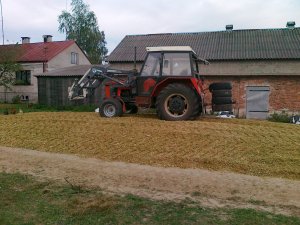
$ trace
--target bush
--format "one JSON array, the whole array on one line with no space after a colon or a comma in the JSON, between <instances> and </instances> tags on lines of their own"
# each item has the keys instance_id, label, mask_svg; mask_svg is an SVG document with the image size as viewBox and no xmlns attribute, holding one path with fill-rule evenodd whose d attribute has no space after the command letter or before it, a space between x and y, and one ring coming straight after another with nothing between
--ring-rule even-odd
<instances>
[{"instance_id":1,"label":"bush","mask_svg":"<svg viewBox=\"0 0 300 225\"><path fill-rule=\"evenodd\" d=\"M290 123L291 121L291 116L289 116L286 112L282 111L284 112L278 113L275 112L269 116L268 120L274 122Z\"/></svg>"},{"instance_id":2,"label":"bush","mask_svg":"<svg viewBox=\"0 0 300 225\"><path fill-rule=\"evenodd\" d=\"M12 103L15 104L20 104L21 101L21 97L18 95L14 96L12 99Z\"/></svg>"},{"instance_id":3,"label":"bush","mask_svg":"<svg viewBox=\"0 0 300 225\"><path fill-rule=\"evenodd\" d=\"M8 115L9 113L8 109L4 109L3 112L4 115Z\"/></svg>"},{"instance_id":4,"label":"bush","mask_svg":"<svg viewBox=\"0 0 300 225\"><path fill-rule=\"evenodd\" d=\"M17 114L17 109L15 108L10 108L9 110L9 114Z\"/></svg>"}]
</instances>

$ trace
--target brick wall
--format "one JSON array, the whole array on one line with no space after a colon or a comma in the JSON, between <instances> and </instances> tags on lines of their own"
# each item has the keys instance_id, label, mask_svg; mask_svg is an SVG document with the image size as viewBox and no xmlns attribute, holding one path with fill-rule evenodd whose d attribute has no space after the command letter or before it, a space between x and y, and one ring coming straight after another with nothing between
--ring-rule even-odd
<instances>
[{"instance_id":1,"label":"brick wall","mask_svg":"<svg viewBox=\"0 0 300 225\"><path fill-rule=\"evenodd\" d=\"M269 105L269 109L270 113L276 112L287 111L294 113L300 113L300 77L292 76L247 76L243 77L231 76L222 76L224 77L216 76L207 76L205 80L205 86L208 87L210 83L217 82L231 82L233 86L232 92L233 98L236 102L234 106L234 110L240 117L244 117L246 113L246 86L270 86ZM211 103L211 94L207 89L205 96L205 103ZM208 112L212 107L207 106Z\"/></svg>"},{"instance_id":2,"label":"brick wall","mask_svg":"<svg viewBox=\"0 0 300 225\"><path fill-rule=\"evenodd\" d=\"M270 86L269 106L270 114L275 111L279 112L283 110L296 113L300 112L300 60L246 60L244 61L216 61L210 62L210 65L200 65L200 73L204 75L206 86L213 82L221 82L230 81L233 85L233 98L238 102L234 105L235 113L242 117L244 117L246 113L246 86ZM133 63L112 63L112 68L127 69L133 69ZM211 95L207 89L205 101L208 104L211 100ZM139 62L137 66L140 70L142 64ZM206 108L210 111L210 105Z\"/></svg>"}]
</instances>

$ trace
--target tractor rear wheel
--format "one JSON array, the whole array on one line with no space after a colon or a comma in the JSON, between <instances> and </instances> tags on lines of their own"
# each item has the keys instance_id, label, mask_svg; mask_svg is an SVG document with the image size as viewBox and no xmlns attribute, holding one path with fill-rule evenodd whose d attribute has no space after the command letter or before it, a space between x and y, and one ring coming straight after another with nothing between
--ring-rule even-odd
<instances>
[{"instance_id":1,"label":"tractor rear wheel","mask_svg":"<svg viewBox=\"0 0 300 225\"><path fill-rule=\"evenodd\" d=\"M108 118L120 116L123 114L122 105L120 101L116 99L112 98L110 99L104 100L99 109L99 112L102 117L108 117Z\"/></svg>"},{"instance_id":2,"label":"tractor rear wheel","mask_svg":"<svg viewBox=\"0 0 300 225\"><path fill-rule=\"evenodd\" d=\"M156 101L156 107L157 113L160 119L173 121L186 120L190 120L194 119L199 115L201 102L195 91L191 88L183 84L173 83L165 87L159 94Z\"/></svg>"}]
</instances>

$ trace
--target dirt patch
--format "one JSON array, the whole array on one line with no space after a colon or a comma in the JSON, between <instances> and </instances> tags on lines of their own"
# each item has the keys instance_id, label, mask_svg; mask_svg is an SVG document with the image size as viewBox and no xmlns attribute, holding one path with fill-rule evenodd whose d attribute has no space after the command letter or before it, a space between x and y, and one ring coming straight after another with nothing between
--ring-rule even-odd
<instances>
[{"instance_id":1,"label":"dirt patch","mask_svg":"<svg viewBox=\"0 0 300 225\"><path fill-rule=\"evenodd\" d=\"M294 181L285 179L273 178L261 178L253 176L237 174L228 172L219 172L197 169L164 168L118 162L107 162L97 159L87 158L83 158L73 155L41 152L32 150L0 147L0 171L9 172L13 173L18 172L32 175L41 179L49 179L64 183L66 178L75 185L79 185L87 187L97 187L109 192L121 194L132 194L153 199L166 200L183 200L187 198L191 199L207 207L233 207L252 208L269 211L273 213L279 213L300 216L300 181Z\"/></svg>"}]
</instances>

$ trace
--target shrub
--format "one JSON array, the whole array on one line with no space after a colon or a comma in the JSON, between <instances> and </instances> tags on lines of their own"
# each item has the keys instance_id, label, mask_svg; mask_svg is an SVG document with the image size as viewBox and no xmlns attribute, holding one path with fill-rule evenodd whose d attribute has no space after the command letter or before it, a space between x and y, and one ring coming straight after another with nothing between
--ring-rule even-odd
<instances>
[{"instance_id":1,"label":"shrub","mask_svg":"<svg viewBox=\"0 0 300 225\"><path fill-rule=\"evenodd\" d=\"M291 117L284 111L280 113L277 113L275 112L269 116L268 119L270 121L275 122L290 123L291 119Z\"/></svg>"},{"instance_id":2,"label":"shrub","mask_svg":"<svg viewBox=\"0 0 300 225\"><path fill-rule=\"evenodd\" d=\"M3 112L4 115L8 115L9 113L8 109L4 109Z\"/></svg>"},{"instance_id":3,"label":"shrub","mask_svg":"<svg viewBox=\"0 0 300 225\"><path fill-rule=\"evenodd\" d=\"M21 101L21 97L18 95L14 96L12 99L12 103L15 104L19 104Z\"/></svg>"},{"instance_id":4,"label":"shrub","mask_svg":"<svg viewBox=\"0 0 300 225\"><path fill-rule=\"evenodd\" d=\"M16 108L10 108L9 110L9 114L16 114L17 112Z\"/></svg>"}]
</instances>

